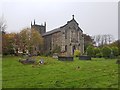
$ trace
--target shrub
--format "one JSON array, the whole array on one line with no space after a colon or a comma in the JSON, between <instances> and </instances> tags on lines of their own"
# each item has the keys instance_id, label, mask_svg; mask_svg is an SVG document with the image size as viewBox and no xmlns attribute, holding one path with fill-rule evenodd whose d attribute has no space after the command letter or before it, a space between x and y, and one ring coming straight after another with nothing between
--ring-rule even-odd
<instances>
[{"instance_id":1,"label":"shrub","mask_svg":"<svg viewBox=\"0 0 120 90\"><path fill-rule=\"evenodd\" d=\"M114 56L118 56L119 55L119 51L118 47L114 47L116 46L112 47L112 52Z\"/></svg>"},{"instance_id":2,"label":"shrub","mask_svg":"<svg viewBox=\"0 0 120 90\"><path fill-rule=\"evenodd\" d=\"M97 53L96 56L97 58L101 58L102 57L102 53Z\"/></svg>"},{"instance_id":3,"label":"shrub","mask_svg":"<svg viewBox=\"0 0 120 90\"><path fill-rule=\"evenodd\" d=\"M86 51L87 53L87 55L92 56L94 56L94 47L90 45L91 46L88 46Z\"/></svg>"},{"instance_id":4,"label":"shrub","mask_svg":"<svg viewBox=\"0 0 120 90\"><path fill-rule=\"evenodd\" d=\"M74 52L74 56L77 57L81 55L80 50L75 50Z\"/></svg>"},{"instance_id":5,"label":"shrub","mask_svg":"<svg viewBox=\"0 0 120 90\"><path fill-rule=\"evenodd\" d=\"M104 46L102 49L102 51L103 57L108 58L111 56L111 48L107 46Z\"/></svg>"},{"instance_id":6,"label":"shrub","mask_svg":"<svg viewBox=\"0 0 120 90\"><path fill-rule=\"evenodd\" d=\"M100 56L101 58L101 52L99 48L94 48L94 55L95 57L99 57Z\"/></svg>"}]
</instances>

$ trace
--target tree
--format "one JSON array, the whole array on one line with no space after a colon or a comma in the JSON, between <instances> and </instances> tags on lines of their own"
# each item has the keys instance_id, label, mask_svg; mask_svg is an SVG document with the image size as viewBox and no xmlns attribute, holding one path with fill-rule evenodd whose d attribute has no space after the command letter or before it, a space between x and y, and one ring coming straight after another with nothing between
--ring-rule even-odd
<instances>
[{"instance_id":1,"label":"tree","mask_svg":"<svg viewBox=\"0 0 120 90\"><path fill-rule=\"evenodd\" d=\"M2 47L3 55L14 54L14 41L15 33L10 33L6 34L3 34L2 37Z\"/></svg>"},{"instance_id":2,"label":"tree","mask_svg":"<svg viewBox=\"0 0 120 90\"><path fill-rule=\"evenodd\" d=\"M111 35L109 34L107 35L108 39L108 40L109 45L112 41L113 43L114 37Z\"/></svg>"},{"instance_id":3,"label":"tree","mask_svg":"<svg viewBox=\"0 0 120 90\"><path fill-rule=\"evenodd\" d=\"M102 51L103 57L108 58L111 56L111 48L108 46L104 46L102 49Z\"/></svg>"},{"instance_id":4,"label":"tree","mask_svg":"<svg viewBox=\"0 0 120 90\"><path fill-rule=\"evenodd\" d=\"M87 48L86 53L87 51L87 55L92 56L94 56L94 47L91 45L90 44Z\"/></svg>"},{"instance_id":5,"label":"tree","mask_svg":"<svg viewBox=\"0 0 120 90\"><path fill-rule=\"evenodd\" d=\"M117 47L118 48L119 56L120 54L120 40L118 40L114 41L114 42L109 44L110 47Z\"/></svg>"},{"instance_id":6,"label":"tree","mask_svg":"<svg viewBox=\"0 0 120 90\"><path fill-rule=\"evenodd\" d=\"M109 44L114 40L112 35L108 34L105 34L101 35L96 35L92 37L94 41L96 44L96 46L102 46L102 48L104 44L105 45Z\"/></svg>"},{"instance_id":7,"label":"tree","mask_svg":"<svg viewBox=\"0 0 120 90\"><path fill-rule=\"evenodd\" d=\"M86 34L83 34L84 40L84 49L86 52L87 47L92 44L93 44L93 39L91 38L92 37Z\"/></svg>"},{"instance_id":8,"label":"tree","mask_svg":"<svg viewBox=\"0 0 120 90\"><path fill-rule=\"evenodd\" d=\"M7 28L6 22L3 16L1 16L0 19L0 31L2 31L2 33L5 33L5 29Z\"/></svg>"},{"instance_id":9,"label":"tree","mask_svg":"<svg viewBox=\"0 0 120 90\"><path fill-rule=\"evenodd\" d=\"M30 47L29 49L31 50L30 48L33 47L32 48L32 53L36 54L40 53L40 50L42 53L44 42L43 44L43 39L41 35L37 30L33 29L31 29L30 40Z\"/></svg>"},{"instance_id":10,"label":"tree","mask_svg":"<svg viewBox=\"0 0 120 90\"><path fill-rule=\"evenodd\" d=\"M114 56L118 56L119 55L119 51L118 47L114 47L116 46L112 47L112 52Z\"/></svg>"},{"instance_id":11,"label":"tree","mask_svg":"<svg viewBox=\"0 0 120 90\"><path fill-rule=\"evenodd\" d=\"M0 54L2 54L2 44L3 34L5 34L5 30L7 26L3 16L1 16L0 19Z\"/></svg>"},{"instance_id":12,"label":"tree","mask_svg":"<svg viewBox=\"0 0 120 90\"><path fill-rule=\"evenodd\" d=\"M26 53L26 50L28 50L28 47L30 44L29 45L30 41L29 37L30 31L30 29L28 28L24 28L20 33L16 35L15 42L16 40L16 44L15 47L16 45L16 50L20 51L24 53Z\"/></svg>"},{"instance_id":13,"label":"tree","mask_svg":"<svg viewBox=\"0 0 120 90\"><path fill-rule=\"evenodd\" d=\"M94 56L95 56L100 53L100 49L96 47L94 49Z\"/></svg>"},{"instance_id":14,"label":"tree","mask_svg":"<svg viewBox=\"0 0 120 90\"><path fill-rule=\"evenodd\" d=\"M100 44L101 35L96 35L92 37L96 45L97 46L101 45Z\"/></svg>"},{"instance_id":15,"label":"tree","mask_svg":"<svg viewBox=\"0 0 120 90\"><path fill-rule=\"evenodd\" d=\"M16 44L15 45L16 49L16 53L18 51L22 51L24 53L36 54L40 53L40 52L42 49L43 43L43 39L41 35L37 30L28 28L23 29L20 33L17 34L15 38Z\"/></svg>"}]
</instances>

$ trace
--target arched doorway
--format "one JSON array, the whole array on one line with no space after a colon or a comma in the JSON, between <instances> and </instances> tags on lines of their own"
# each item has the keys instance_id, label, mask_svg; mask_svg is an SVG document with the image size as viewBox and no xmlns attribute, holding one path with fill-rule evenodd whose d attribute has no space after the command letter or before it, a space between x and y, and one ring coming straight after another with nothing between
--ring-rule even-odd
<instances>
[{"instance_id":1,"label":"arched doorway","mask_svg":"<svg viewBox=\"0 0 120 90\"><path fill-rule=\"evenodd\" d=\"M76 49L75 44L72 48L72 52L74 56L74 52Z\"/></svg>"}]
</instances>

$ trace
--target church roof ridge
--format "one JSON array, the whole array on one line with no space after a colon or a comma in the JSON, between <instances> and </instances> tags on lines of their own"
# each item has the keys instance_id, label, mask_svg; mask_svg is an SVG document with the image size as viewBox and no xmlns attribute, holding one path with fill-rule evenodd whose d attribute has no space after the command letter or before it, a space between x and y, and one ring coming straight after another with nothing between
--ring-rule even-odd
<instances>
[{"instance_id":1,"label":"church roof ridge","mask_svg":"<svg viewBox=\"0 0 120 90\"><path fill-rule=\"evenodd\" d=\"M65 25L61 26L58 28L56 28L43 34L42 36L50 35L51 34L61 31L61 27L62 28L68 25L68 23L69 23L73 21L74 21L78 24L76 25L79 25L75 19L74 20L74 15L71 16L73 16L72 20L68 21L67 22ZM80 27L80 29L81 29L81 28Z\"/></svg>"},{"instance_id":2,"label":"church roof ridge","mask_svg":"<svg viewBox=\"0 0 120 90\"><path fill-rule=\"evenodd\" d=\"M59 28L55 28L57 29L54 29L43 34L42 36L50 35L51 34L61 31L61 29Z\"/></svg>"}]
</instances>

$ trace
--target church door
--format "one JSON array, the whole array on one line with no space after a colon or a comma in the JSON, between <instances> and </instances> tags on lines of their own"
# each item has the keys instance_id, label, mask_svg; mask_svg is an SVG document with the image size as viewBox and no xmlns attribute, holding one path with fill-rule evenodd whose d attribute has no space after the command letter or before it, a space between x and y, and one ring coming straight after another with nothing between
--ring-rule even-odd
<instances>
[{"instance_id":1,"label":"church door","mask_svg":"<svg viewBox=\"0 0 120 90\"><path fill-rule=\"evenodd\" d=\"M76 49L75 44L72 48L72 52L74 56L74 52Z\"/></svg>"}]
</instances>

